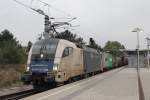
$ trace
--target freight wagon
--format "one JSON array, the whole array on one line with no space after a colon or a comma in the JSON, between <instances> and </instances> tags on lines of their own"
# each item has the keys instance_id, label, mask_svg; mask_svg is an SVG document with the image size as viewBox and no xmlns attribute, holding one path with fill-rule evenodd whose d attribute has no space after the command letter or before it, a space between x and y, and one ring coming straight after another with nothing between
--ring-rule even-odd
<instances>
[{"instance_id":1,"label":"freight wagon","mask_svg":"<svg viewBox=\"0 0 150 100\"><path fill-rule=\"evenodd\" d=\"M101 66L103 67L103 71L104 70L112 69L114 67L113 64L113 55L107 52L103 52L102 54L102 58L101 62L102 62Z\"/></svg>"},{"instance_id":2,"label":"freight wagon","mask_svg":"<svg viewBox=\"0 0 150 100\"><path fill-rule=\"evenodd\" d=\"M102 55L101 54L97 52L97 50L87 47L84 47L83 52L83 60L84 70L85 74L95 74L93 73L101 71L102 68L100 67L102 67L101 64Z\"/></svg>"}]
</instances>

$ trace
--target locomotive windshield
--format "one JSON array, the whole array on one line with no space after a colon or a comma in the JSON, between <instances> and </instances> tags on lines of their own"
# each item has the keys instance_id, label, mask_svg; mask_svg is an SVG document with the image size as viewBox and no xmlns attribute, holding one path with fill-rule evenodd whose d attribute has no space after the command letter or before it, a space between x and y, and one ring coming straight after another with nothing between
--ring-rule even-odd
<instances>
[{"instance_id":1,"label":"locomotive windshield","mask_svg":"<svg viewBox=\"0 0 150 100\"><path fill-rule=\"evenodd\" d=\"M41 40L37 42L33 45L32 54L32 58L31 56L32 60L45 59L45 60L54 59L57 46L58 42L58 40L56 39L49 39L45 40L46 39L42 40ZM42 54L42 58L41 56Z\"/></svg>"}]
</instances>

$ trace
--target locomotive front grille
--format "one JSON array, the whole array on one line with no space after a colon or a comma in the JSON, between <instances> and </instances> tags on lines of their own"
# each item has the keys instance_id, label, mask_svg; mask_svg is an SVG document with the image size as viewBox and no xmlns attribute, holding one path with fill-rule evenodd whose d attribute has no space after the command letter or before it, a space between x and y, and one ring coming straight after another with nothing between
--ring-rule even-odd
<instances>
[{"instance_id":1,"label":"locomotive front grille","mask_svg":"<svg viewBox=\"0 0 150 100\"><path fill-rule=\"evenodd\" d=\"M32 73L32 78L33 82L46 82L51 81L49 82L54 81L54 73L52 72L48 72L46 73Z\"/></svg>"}]
</instances>

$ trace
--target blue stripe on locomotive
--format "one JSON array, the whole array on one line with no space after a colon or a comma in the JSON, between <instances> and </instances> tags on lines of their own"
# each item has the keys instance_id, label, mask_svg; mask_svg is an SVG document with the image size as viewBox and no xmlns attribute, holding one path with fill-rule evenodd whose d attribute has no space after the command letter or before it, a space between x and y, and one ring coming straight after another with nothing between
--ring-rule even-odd
<instances>
[{"instance_id":1,"label":"blue stripe on locomotive","mask_svg":"<svg viewBox=\"0 0 150 100\"><path fill-rule=\"evenodd\" d=\"M32 61L31 64L31 69L32 73L45 73L49 71L52 71L53 70L54 60L48 61L44 61L41 60L37 61Z\"/></svg>"}]
</instances>

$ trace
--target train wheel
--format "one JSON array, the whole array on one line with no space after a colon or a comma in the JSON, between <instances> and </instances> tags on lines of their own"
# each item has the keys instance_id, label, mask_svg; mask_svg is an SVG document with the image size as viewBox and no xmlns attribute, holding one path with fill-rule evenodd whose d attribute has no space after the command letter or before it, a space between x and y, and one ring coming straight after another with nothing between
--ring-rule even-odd
<instances>
[{"instance_id":1,"label":"train wheel","mask_svg":"<svg viewBox=\"0 0 150 100\"><path fill-rule=\"evenodd\" d=\"M33 88L37 91L44 91L45 90L45 86L40 84L35 84L37 83L33 84Z\"/></svg>"},{"instance_id":2,"label":"train wheel","mask_svg":"<svg viewBox=\"0 0 150 100\"><path fill-rule=\"evenodd\" d=\"M24 81L24 83L22 84L26 85L30 85L32 83L29 81Z\"/></svg>"},{"instance_id":3,"label":"train wheel","mask_svg":"<svg viewBox=\"0 0 150 100\"><path fill-rule=\"evenodd\" d=\"M34 83L33 86L34 89L38 91L44 91L50 89L57 86L55 84L54 82L52 83L44 83L38 84Z\"/></svg>"},{"instance_id":4,"label":"train wheel","mask_svg":"<svg viewBox=\"0 0 150 100\"><path fill-rule=\"evenodd\" d=\"M84 78L88 78L88 74L84 74Z\"/></svg>"},{"instance_id":5,"label":"train wheel","mask_svg":"<svg viewBox=\"0 0 150 100\"><path fill-rule=\"evenodd\" d=\"M64 82L58 82L57 81L56 86L60 87L58 86L63 86L64 84Z\"/></svg>"},{"instance_id":6,"label":"train wheel","mask_svg":"<svg viewBox=\"0 0 150 100\"><path fill-rule=\"evenodd\" d=\"M72 78L70 78L64 83L67 84L72 83L73 82Z\"/></svg>"}]
</instances>

